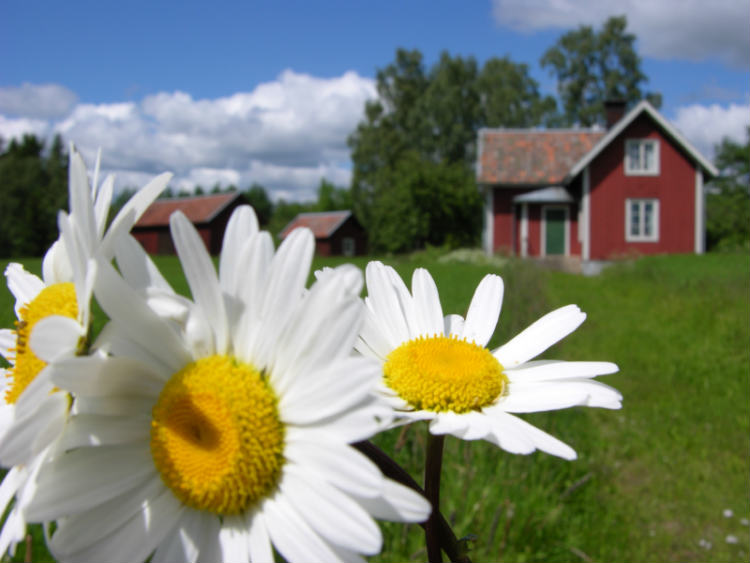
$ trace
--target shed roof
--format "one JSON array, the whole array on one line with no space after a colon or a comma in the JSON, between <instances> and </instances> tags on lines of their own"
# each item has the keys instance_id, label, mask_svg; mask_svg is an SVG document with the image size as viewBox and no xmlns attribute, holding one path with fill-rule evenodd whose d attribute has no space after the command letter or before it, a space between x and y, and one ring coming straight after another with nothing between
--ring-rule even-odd
<instances>
[{"instance_id":1,"label":"shed roof","mask_svg":"<svg viewBox=\"0 0 750 563\"><path fill-rule=\"evenodd\" d=\"M477 182L487 184L503 184L532 185L561 184L570 171L596 144L605 135L605 131L596 129L570 129L548 130L518 129L482 129L479 133L480 148L477 175Z\"/></svg>"},{"instance_id":2,"label":"shed roof","mask_svg":"<svg viewBox=\"0 0 750 563\"><path fill-rule=\"evenodd\" d=\"M310 229L313 233L316 239L324 239L330 237L353 213L348 210L335 211L300 213L289 223L283 229L279 235L283 239L294 229L300 227L305 227Z\"/></svg>"},{"instance_id":3,"label":"shed roof","mask_svg":"<svg viewBox=\"0 0 750 563\"><path fill-rule=\"evenodd\" d=\"M238 198L243 197L239 191L234 193L217 194L184 198L167 198L154 201L137 222L134 227L147 227L164 226L169 224L169 217L177 210L181 211L193 224L208 223L230 204Z\"/></svg>"}]
</instances>

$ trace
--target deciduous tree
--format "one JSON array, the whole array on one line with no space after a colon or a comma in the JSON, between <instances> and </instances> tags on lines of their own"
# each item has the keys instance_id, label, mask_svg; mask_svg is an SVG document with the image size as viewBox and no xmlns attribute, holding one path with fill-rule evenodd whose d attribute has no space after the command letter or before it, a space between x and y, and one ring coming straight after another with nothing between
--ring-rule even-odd
<instances>
[{"instance_id":1,"label":"deciduous tree","mask_svg":"<svg viewBox=\"0 0 750 563\"><path fill-rule=\"evenodd\" d=\"M605 119L604 102L611 99L622 100L631 105L645 98L658 108L661 104L661 94L643 92L648 79L641 69L641 60L635 49L636 35L627 32L627 20L625 15L609 18L598 32L590 26L584 25L561 36L558 41L543 54L540 62L557 80L558 93L562 103L565 121L571 125L575 124L590 126L596 123L603 123Z\"/></svg>"}]
</instances>

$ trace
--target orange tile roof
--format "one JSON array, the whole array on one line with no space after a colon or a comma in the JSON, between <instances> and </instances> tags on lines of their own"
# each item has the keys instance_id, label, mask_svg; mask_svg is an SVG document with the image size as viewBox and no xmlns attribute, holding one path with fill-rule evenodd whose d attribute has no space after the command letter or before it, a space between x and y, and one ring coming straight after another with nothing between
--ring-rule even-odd
<instances>
[{"instance_id":1,"label":"orange tile roof","mask_svg":"<svg viewBox=\"0 0 750 563\"><path fill-rule=\"evenodd\" d=\"M312 231L316 239L324 239L329 237L352 215L351 211L334 211L322 212L300 213L281 231L280 238L284 238L294 229L300 227L307 227Z\"/></svg>"},{"instance_id":2,"label":"orange tile roof","mask_svg":"<svg viewBox=\"0 0 750 563\"><path fill-rule=\"evenodd\" d=\"M478 161L479 167L477 177L478 183L493 184L554 184L561 183L576 163L607 133L600 130L554 130L482 129L480 133L480 153Z\"/></svg>"},{"instance_id":3,"label":"orange tile roof","mask_svg":"<svg viewBox=\"0 0 750 563\"><path fill-rule=\"evenodd\" d=\"M164 226L169 224L169 218L173 212L178 210L182 211L191 222L195 224L205 223L210 221L229 204L242 195L238 192L230 193L191 197L187 198L172 198L156 200L143 214L135 226L140 227Z\"/></svg>"}]
</instances>

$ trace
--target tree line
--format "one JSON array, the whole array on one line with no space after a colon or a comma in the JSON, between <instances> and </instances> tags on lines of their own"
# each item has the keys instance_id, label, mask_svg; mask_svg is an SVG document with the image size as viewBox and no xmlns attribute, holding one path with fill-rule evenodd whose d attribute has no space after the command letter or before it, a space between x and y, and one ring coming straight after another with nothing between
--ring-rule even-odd
<instances>
[{"instance_id":1,"label":"tree line","mask_svg":"<svg viewBox=\"0 0 750 563\"><path fill-rule=\"evenodd\" d=\"M477 131L482 127L535 127L588 126L605 122L604 101L617 98L630 106L645 98L659 108L662 96L644 89L647 80L634 46L636 37L628 31L625 16L609 18L598 31L587 25L563 34L541 57L540 63L557 81L558 99L541 93L526 64L514 62L507 56L489 58L481 67L473 57L453 56L446 52L428 69L419 50L397 49L394 61L376 72L378 99L365 103L364 118L348 138L353 166L351 186L339 187L322 178L314 202L273 201L265 187L255 183L241 191L255 209L262 226L275 235L300 212L352 209L369 234L371 249L376 252L404 252L430 245L469 246L478 244L482 226L482 202L474 177ZM41 255L57 236L56 211L67 206L67 154L58 135L47 150L42 140L29 136L0 145L0 257ZM722 174L708 186L706 198L707 249L747 246L750 240L750 133L746 144L725 140L717 147L715 161ZM208 193L199 185L193 191L166 189L163 198ZM133 194L133 189L125 189L113 200L113 214ZM215 185L209 193L239 190L236 186Z\"/></svg>"}]
</instances>

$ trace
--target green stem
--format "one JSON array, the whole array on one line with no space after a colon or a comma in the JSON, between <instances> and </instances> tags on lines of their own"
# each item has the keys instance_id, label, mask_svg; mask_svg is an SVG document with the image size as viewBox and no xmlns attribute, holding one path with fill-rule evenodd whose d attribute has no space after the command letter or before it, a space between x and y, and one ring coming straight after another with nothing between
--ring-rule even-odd
<instances>
[{"instance_id":1,"label":"green stem","mask_svg":"<svg viewBox=\"0 0 750 563\"><path fill-rule=\"evenodd\" d=\"M425 468L425 496L432 506L433 510L425 525L425 532L428 561L432 563L442 563L442 557L439 524L437 520L437 515L440 511L440 482L442 463L444 436L431 434L428 428L428 435Z\"/></svg>"},{"instance_id":2,"label":"green stem","mask_svg":"<svg viewBox=\"0 0 750 563\"><path fill-rule=\"evenodd\" d=\"M425 492L417 482L397 463L378 447L368 441L362 441L351 445L365 455L378 466L381 471L386 477L394 480L416 491L426 497ZM447 521L436 506L433 506L432 516L436 518L439 532L438 536L441 543L441 547L453 563L471 563L470 558L466 555L454 533ZM419 524L425 529L427 521Z\"/></svg>"}]
</instances>

